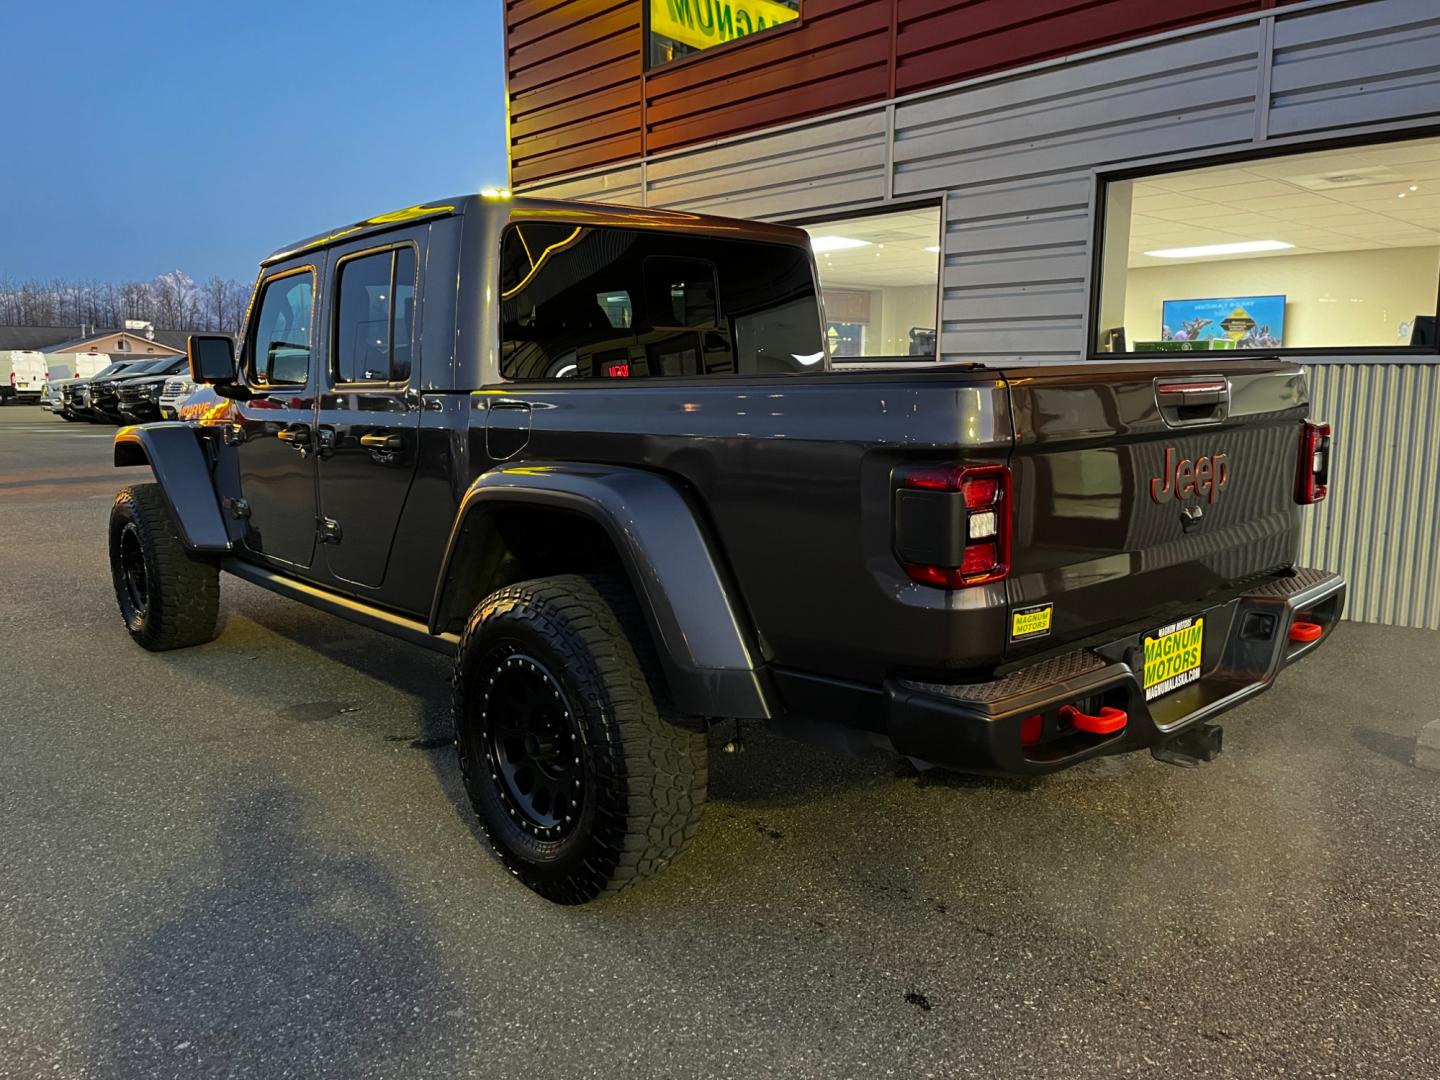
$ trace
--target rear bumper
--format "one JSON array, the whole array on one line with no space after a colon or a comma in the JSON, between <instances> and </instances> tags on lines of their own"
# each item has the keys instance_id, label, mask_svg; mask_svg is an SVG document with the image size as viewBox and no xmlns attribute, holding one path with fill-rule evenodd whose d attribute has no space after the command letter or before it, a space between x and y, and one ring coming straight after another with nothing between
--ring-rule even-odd
<instances>
[{"instance_id":1,"label":"rear bumper","mask_svg":"<svg viewBox=\"0 0 1440 1080\"><path fill-rule=\"evenodd\" d=\"M973 773L1020 775L1054 772L1089 758L1147 748L1185 728L1211 718L1268 688L1282 669L1310 654L1330 636L1343 610L1346 583L1338 574L1301 568L1293 576L1276 577L1224 602L1198 606L1192 614L1205 617L1205 638L1199 680L1147 703L1142 684L1144 630L1033 663L989 683L949 685L894 678L885 684L885 716L890 741L899 753L927 762ZM1059 715L1061 707L1079 702L1087 713L1106 707L1124 710L1128 718L1123 728L1108 735L1077 731ZM1043 740L1032 745L1021 744L1021 722L1038 714L1043 717ZM1291 628L1298 620L1320 626L1320 637L1306 642L1291 641Z\"/></svg>"}]
</instances>

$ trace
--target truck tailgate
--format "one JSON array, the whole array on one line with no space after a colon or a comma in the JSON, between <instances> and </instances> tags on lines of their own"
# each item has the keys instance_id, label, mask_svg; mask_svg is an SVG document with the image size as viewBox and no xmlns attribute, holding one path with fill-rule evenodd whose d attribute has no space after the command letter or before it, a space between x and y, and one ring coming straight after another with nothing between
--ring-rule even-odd
<instances>
[{"instance_id":1,"label":"truck tailgate","mask_svg":"<svg viewBox=\"0 0 1440 1080\"><path fill-rule=\"evenodd\" d=\"M1081 638L1205 594L1223 584L1292 564L1298 549L1299 511L1294 494L1300 426L1309 405L1304 373L1291 363L1211 360L1196 363L1112 364L1007 371L1015 436L1012 464L1015 500L1012 574L1008 585L1013 627L1007 657L1015 658Z\"/></svg>"}]
</instances>

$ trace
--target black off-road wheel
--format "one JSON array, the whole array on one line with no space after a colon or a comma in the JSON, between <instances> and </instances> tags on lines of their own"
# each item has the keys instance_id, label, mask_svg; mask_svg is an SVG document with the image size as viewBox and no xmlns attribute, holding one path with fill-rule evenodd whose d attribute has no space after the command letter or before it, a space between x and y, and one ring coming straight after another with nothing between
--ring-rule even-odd
<instances>
[{"instance_id":1,"label":"black off-road wheel","mask_svg":"<svg viewBox=\"0 0 1440 1080\"><path fill-rule=\"evenodd\" d=\"M152 483L125 487L118 493L112 509L109 530L109 553L116 598L130 637L147 650L162 651L207 643L215 638L219 599L218 566L212 561L190 555L181 540L159 485Z\"/></svg>"},{"instance_id":2,"label":"black off-road wheel","mask_svg":"<svg viewBox=\"0 0 1440 1080\"><path fill-rule=\"evenodd\" d=\"M564 575L523 582L492 593L473 612L459 647L453 682L453 711L459 760L467 790L489 844L502 863L533 891L560 904L580 904L614 893L661 870L684 851L697 832L706 793L707 757L704 727L674 714L643 619L627 586L610 578Z\"/></svg>"}]
</instances>

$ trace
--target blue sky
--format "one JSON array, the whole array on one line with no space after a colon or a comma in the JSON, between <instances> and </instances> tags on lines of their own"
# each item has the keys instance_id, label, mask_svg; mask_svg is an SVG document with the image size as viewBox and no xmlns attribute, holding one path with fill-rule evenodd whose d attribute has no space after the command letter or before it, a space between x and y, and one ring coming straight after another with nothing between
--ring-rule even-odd
<instances>
[{"instance_id":1,"label":"blue sky","mask_svg":"<svg viewBox=\"0 0 1440 1080\"><path fill-rule=\"evenodd\" d=\"M252 277L258 260L277 246L333 226L422 201L505 182L503 41L499 0L254 0L244 3L191 0L186 3L0 0L0 40L5 41L5 118L0 133L0 278L146 279L179 268L194 277Z\"/></svg>"}]
</instances>

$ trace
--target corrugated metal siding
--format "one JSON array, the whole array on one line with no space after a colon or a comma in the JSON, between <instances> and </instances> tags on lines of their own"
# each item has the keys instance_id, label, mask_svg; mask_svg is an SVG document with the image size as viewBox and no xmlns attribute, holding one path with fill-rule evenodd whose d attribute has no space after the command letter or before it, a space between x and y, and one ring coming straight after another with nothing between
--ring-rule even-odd
<instances>
[{"instance_id":1,"label":"corrugated metal siding","mask_svg":"<svg viewBox=\"0 0 1440 1080\"><path fill-rule=\"evenodd\" d=\"M1346 616L1352 620L1440 630L1440 475L1434 449L1440 442L1440 364L1324 364L1311 367L1311 415L1331 422L1335 429L1331 495L1306 514L1301 544L1301 563L1341 572L1349 582Z\"/></svg>"},{"instance_id":2,"label":"corrugated metal siding","mask_svg":"<svg viewBox=\"0 0 1440 1080\"><path fill-rule=\"evenodd\" d=\"M1434 0L1388 0L1384 2L1302 12L1276 19L1268 130L1272 137L1433 114L1440 103L1440 4Z\"/></svg>"},{"instance_id":3,"label":"corrugated metal siding","mask_svg":"<svg viewBox=\"0 0 1440 1080\"><path fill-rule=\"evenodd\" d=\"M644 204L644 193L642 184L643 170L639 165L606 172L528 185L525 189L526 194L538 197L639 206Z\"/></svg>"},{"instance_id":4,"label":"corrugated metal siding","mask_svg":"<svg viewBox=\"0 0 1440 1080\"><path fill-rule=\"evenodd\" d=\"M651 162L647 168L649 205L739 216L778 216L826 207L880 200L884 194L886 122L883 108L824 123L809 125L779 134L687 152Z\"/></svg>"},{"instance_id":5,"label":"corrugated metal siding","mask_svg":"<svg viewBox=\"0 0 1440 1080\"><path fill-rule=\"evenodd\" d=\"M1106 57L927 97L895 107L894 188L896 197L947 190L947 221L944 248L941 351L948 359L1074 359L1084 351L1082 328L1087 301L1086 278L1090 263L1090 169L1157 154L1245 144L1253 139L1261 32L1257 26L1241 26L1158 44L1117 57Z\"/></svg>"}]
</instances>

